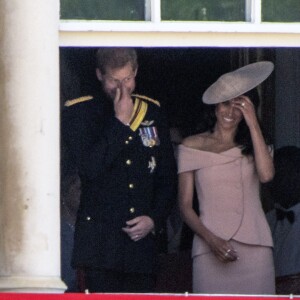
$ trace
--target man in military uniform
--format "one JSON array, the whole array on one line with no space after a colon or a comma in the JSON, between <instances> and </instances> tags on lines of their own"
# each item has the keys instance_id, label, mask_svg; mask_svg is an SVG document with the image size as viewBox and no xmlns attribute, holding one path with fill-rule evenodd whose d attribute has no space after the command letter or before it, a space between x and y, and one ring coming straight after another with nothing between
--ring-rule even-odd
<instances>
[{"instance_id":1,"label":"man in military uniform","mask_svg":"<svg viewBox=\"0 0 300 300\"><path fill-rule=\"evenodd\" d=\"M62 128L63 138L77 164L81 181L81 200L77 215L72 263L73 267L83 269L85 274L86 288L91 292L153 292L156 256L157 252L156 241L162 230L174 198L176 171L172 148L169 138L169 131L165 119L161 114L159 102L143 96L133 94L138 65L135 50L130 48L99 48L96 57L97 63L96 74L103 87L98 97L86 96L66 102L63 114Z\"/></svg>"}]
</instances>

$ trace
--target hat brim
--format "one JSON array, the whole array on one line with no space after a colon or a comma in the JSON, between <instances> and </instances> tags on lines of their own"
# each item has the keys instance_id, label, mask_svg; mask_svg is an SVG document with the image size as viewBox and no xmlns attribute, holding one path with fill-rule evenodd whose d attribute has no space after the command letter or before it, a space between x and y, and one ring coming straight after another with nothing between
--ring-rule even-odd
<instances>
[{"instance_id":1,"label":"hat brim","mask_svg":"<svg viewBox=\"0 0 300 300\"><path fill-rule=\"evenodd\" d=\"M274 68L274 64L269 61L262 61L247 65L236 70L232 72L227 73L223 75L204 92L202 99L204 103L209 104L215 104L227 101L242 95L247 92L254 88L263 82L272 72Z\"/></svg>"}]
</instances>

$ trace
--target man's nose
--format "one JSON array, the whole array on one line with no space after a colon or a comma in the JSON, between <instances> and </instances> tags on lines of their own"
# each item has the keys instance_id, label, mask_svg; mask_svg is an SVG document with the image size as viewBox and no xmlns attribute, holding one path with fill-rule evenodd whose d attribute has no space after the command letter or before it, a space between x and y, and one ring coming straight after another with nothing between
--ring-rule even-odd
<instances>
[{"instance_id":1,"label":"man's nose","mask_svg":"<svg viewBox=\"0 0 300 300\"><path fill-rule=\"evenodd\" d=\"M117 88L121 89L122 87L122 82L118 80L116 83Z\"/></svg>"},{"instance_id":2,"label":"man's nose","mask_svg":"<svg viewBox=\"0 0 300 300\"><path fill-rule=\"evenodd\" d=\"M116 82L118 87L120 88L125 85L125 81L126 79L126 78L121 80L117 80L117 82Z\"/></svg>"}]
</instances>

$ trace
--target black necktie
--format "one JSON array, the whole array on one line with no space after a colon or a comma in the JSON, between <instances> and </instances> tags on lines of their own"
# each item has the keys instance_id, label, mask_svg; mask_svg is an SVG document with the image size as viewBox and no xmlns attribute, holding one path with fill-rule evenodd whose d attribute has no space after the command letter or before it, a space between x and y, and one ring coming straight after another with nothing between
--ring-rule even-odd
<instances>
[{"instance_id":1,"label":"black necktie","mask_svg":"<svg viewBox=\"0 0 300 300\"><path fill-rule=\"evenodd\" d=\"M277 220L284 220L282 219L287 218L288 221L292 224L294 222L295 218L294 212L292 211L286 211L279 208L276 208L276 214Z\"/></svg>"}]
</instances>

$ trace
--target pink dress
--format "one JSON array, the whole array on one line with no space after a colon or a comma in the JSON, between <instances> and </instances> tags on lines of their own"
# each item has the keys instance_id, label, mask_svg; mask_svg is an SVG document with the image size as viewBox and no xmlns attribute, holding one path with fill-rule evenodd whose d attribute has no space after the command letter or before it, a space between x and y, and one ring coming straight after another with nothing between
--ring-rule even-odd
<instances>
[{"instance_id":1,"label":"pink dress","mask_svg":"<svg viewBox=\"0 0 300 300\"><path fill-rule=\"evenodd\" d=\"M252 157L243 156L240 149L236 147L220 153L214 153L190 148L180 145L178 149L178 173L194 171L195 183L199 204L200 217L204 225L217 236L230 241L237 251L240 259L229 263L222 263L216 258L202 238L196 235L194 237L192 252L193 262L193 291L197 293L240 294L275 294L275 281L272 251L273 244L270 229L261 205L259 193L259 182Z\"/></svg>"}]
</instances>

